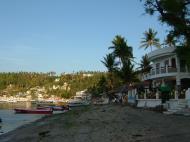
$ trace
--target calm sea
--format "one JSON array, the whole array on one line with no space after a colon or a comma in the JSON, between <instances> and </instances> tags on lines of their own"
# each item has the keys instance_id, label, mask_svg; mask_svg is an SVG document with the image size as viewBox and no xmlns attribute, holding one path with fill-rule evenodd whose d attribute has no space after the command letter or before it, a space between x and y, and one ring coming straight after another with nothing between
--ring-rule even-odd
<instances>
[{"instance_id":1,"label":"calm sea","mask_svg":"<svg viewBox=\"0 0 190 142\"><path fill-rule=\"evenodd\" d=\"M0 124L0 135L8 132L15 129L20 126L27 124L36 120L40 118L45 115L33 114L15 114L14 110L12 109L17 108L31 108L36 107L29 102L23 102L21 103L0 103L0 117L2 120L2 122Z\"/></svg>"}]
</instances>

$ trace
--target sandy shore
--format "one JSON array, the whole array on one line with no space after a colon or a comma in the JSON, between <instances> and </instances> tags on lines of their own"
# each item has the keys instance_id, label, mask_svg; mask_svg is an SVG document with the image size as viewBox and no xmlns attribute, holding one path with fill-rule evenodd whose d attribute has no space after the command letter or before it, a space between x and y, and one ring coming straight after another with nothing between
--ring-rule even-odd
<instances>
[{"instance_id":1,"label":"sandy shore","mask_svg":"<svg viewBox=\"0 0 190 142\"><path fill-rule=\"evenodd\" d=\"M190 117L178 116L170 116L155 112L137 109L132 108L127 106L113 105L106 105L104 106L90 106L76 109L71 111L64 114L59 114L48 117L43 118L37 121L27 125L21 127L0 137L0 142L66 142L126 142L190 142Z\"/></svg>"}]
</instances>

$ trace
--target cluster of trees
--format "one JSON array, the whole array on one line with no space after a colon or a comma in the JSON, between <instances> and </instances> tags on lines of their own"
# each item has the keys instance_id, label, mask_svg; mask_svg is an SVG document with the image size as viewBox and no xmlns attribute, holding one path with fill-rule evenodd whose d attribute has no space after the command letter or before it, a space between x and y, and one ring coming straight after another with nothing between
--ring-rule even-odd
<instances>
[{"instance_id":1,"label":"cluster of trees","mask_svg":"<svg viewBox=\"0 0 190 142\"><path fill-rule=\"evenodd\" d=\"M21 72L17 73L0 73L0 92L1 92L5 90L9 91L10 95L15 95L19 92L24 92L30 89L31 88L38 86L43 87L47 90L49 95L53 95L65 98L68 98L76 94L77 91L80 91L91 87L99 81L99 79L106 73L99 72L81 72L70 74L63 74L59 76L54 75L56 74L44 73L36 73L24 72ZM53 90L49 90L50 87L51 89L53 85L58 86L56 85L63 86L65 82L66 83L68 84L70 88L69 90L57 89ZM90 77L86 77L82 75L84 74L89 74L89 73L93 76ZM55 82L55 78L59 78L59 81ZM10 89L10 85L12 86Z\"/></svg>"},{"instance_id":2,"label":"cluster of trees","mask_svg":"<svg viewBox=\"0 0 190 142\"><path fill-rule=\"evenodd\" d=\"M112 46L108 47L108 49L112 51L112 52L106 55L101 62L102 62L107 69L107 74L104 76L102 76L98 83L90 89L92 93L98 96L98 95L104 92L108 92L115 89L124 84L129 85L134 83L139 82L138 75L140 73L148 72L151 69L150 62L148 59L147 55L144 55L141 60L139 64L135 62L134 63L133 48L127 44L127 40L123 37L119 35L116 35L112 42ZM160 45L159 40L156 36L157 32L152 29L150 29L144 33L144 37L141 42L141 47L146 49L150 47L152 52L152 47L161 48L161 43ZM140 67L136 69L135 68L135 64Z\"/></svg>"},{"instance_id":3,"label":"cluster of trees","mask_svg":"<svg viewBox=\"0 0 190 142\"><path fill-rule=\"evenodd\" d=\"M127 44L127 42L123 36L118 35L113 39L112 44L113 45L108 48L111 52L105 56L101 62L104 64L108 71L106 75L101 78L97 85L92 88L93 92L98 95L99 94L103 92L107 92L116 88L122 85L123 84L128 84L128 85L137 81L138 81L137 74L137 73L134 68L134 63L133 59L134 59L133 55L133 51L132 47Z\"/></svg>"},{"instance_id":4,"label":"cluster of trees","mask_svg":"<svg viewBox=\"0 0 190 142\"><path fill-rule=\"evenodd\" d=\"M81 91L82 90L91 88L96 85L99 81L101 77L105 75L105 73L101 72L77 72L79 73L71 74L61 75L60 80L57 84L61 86L66 82L69 84L70 88L71 89L65 92L65 94L62 90L62 97L67 97L67 98L75 95L77 91ZM85 78L84 74L89 74L93 75L89 77L86 76Z\"/></svg>"},{"instance_id":5,"label":"cluster of trees","mask_svg":"<svg viewBox=\"0 0 190 142\"><path fill-rule=\"evenodd\" d=\"M20 90L31 88L37 86L43 86L43 85L53 81L55 77L56 76L49 76L49 74L43 73L34 73L24 72L20 72L18 73L0 73L0 90L6 89L9 84L13 85L17 88L22 89Z\"/></svg>"},{"instance_id":6,"label":"cluster of trees","mask_svg":"<svg viewBox=\"0 0 190 142\"><path fill-rule=\"evenodd\" d=\"M123 37L119 35L116 35L112 42L112 46L107 49L112 50L112 52L106 55L101 62L104 64L108 71L106 77L102 77L101 79L94 90L97 90L94 92L98 92L97 94L101 92L107 92L116 88L124 84L129 85L134 83L139 82L138 74L141 73L147 72L151 70L150 62L147 55L142 56L140 63L138 63L134 62L133 49L132 47L127 44L127 40ZM142 39L140 48L141 47L145 49L150 48L151 48L151 52L153 47L160 48L161 46L159 39L155 36L157 36L157 32L150 28L149 30L144 32L144 36ZM134 69L135 65L139 66L139 68Z\"/></svg>"}]
</instances>

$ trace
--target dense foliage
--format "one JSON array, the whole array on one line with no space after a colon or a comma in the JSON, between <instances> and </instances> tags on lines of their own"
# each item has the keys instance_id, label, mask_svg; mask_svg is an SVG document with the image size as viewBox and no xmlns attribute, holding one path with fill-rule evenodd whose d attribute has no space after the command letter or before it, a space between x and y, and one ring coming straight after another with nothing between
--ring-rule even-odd
<instances>
[{"instance_id":1,"label":"dense foliage","mask_svg":"<svg viewBox=\"0 0 190 142\"><path fill-rule=\"evenodd\" d=\"M49 95L53 95L61 97L68 98L74 95L78 91L84 90L96 85L99 80L105 73L99 72L81 72L70 74L63 74L59 76L55 76L55 75L47 73L34 73L24 72L21 72L17 73L0 73L0 92L2 92L6 90L11 95L15 95L19 92L25 92L30 89L34 87L45 87ZM65 82L67 85L68 83L69 89L49 89L53 86L64 86ZM85 74L89 74L92 76L85 76ZM58 82L54 80L59 79Z\"/></svg>"}]
</instances>

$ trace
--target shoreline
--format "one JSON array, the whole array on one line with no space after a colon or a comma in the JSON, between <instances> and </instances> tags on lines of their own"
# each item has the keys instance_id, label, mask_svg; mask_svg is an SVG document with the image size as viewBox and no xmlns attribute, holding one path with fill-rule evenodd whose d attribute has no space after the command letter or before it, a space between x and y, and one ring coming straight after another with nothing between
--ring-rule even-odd
<instances>
[{"instance_id":1,"label":"shoreline","mask_svg":"<svg viewBox=\"0 0 190 142\"><path fill-rule=\"evenodd\" d=\"M22 126L26 124L28 124L42 118L44 116L42 115L34 115L28 114L30 115L22 114L15 114L14 110L10 109L3 109L1 110L0 111L0 116L2 120L2 122L0 124L0 135L3 135L18 128L18 127Z\"/></svg>"},{"instance_id":2,"label":"shoreline","mask_svg":"<svg viewBox=\"0 0 190 142\"><path fill-rule=\"evenodd\" d=\"M9 135L9 133L14 133L14 131L28 127L30 127L30 125L32 125L39 122L39 121L43 121L46 117L51 117L47 115L48 116L43 116L40 118L29 122L20 126L19 126L16 128L7 132L0 135L0 139L1 137L2 136ZM54 114L52 115L56 115L58 114Z\"/></svg>"},{"instance_id":3,"label":"shoreline","mask_svg":"<svg viewBox=\"0 0 190 142\"><path fill-rule=\"evenodd\" d=\"M51 104L58 103L66 103L66 101L64 100L58 100L60 101L54 100L51 101L47 100L40 101L36 100L32 100L20 101L16 100L10 101L4 100L0 100L0 103L28 103L26 102L31 103L47 103Z\"/></svg>"},{"instance_id":4,"label":"shoreline","mask_svg":"<svg viewBox=\"0 0 190 142\"><path fill-rule=\"evenodd\" d=\"M177 142L181 141L186 142L190 142L190 121L189 117L166 115L160 113L144 110L132 108L127 106L113 105L101 105L95 106L93 105L91 106L76 108L66 113L62 114L56 114L49 116L45 116L29 124L24 125L12 131L7 133L0 136L1 142L10 142L14 140L14 142L25 141L31 142L35 141L52 142L56 142L63 141L68 142L72 141L79 142L83 141L100 142L107 142L114 141L121 142L125 141L134 142L146 141L155 142L169 142L167 141Z\"/></svg>"}]
</instances>

